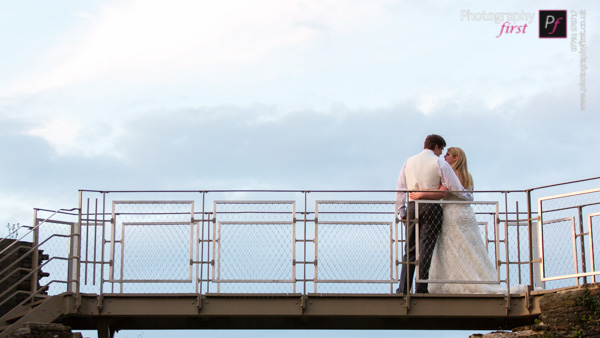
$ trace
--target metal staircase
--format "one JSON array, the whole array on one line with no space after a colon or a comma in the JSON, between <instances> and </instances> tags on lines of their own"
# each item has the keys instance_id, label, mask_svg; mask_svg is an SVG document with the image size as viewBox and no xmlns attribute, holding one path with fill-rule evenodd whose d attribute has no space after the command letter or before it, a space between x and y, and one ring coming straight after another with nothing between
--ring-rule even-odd
<instances>
[{"instance_id":1,"label":"metal staircase","mask_svg":"<svg viewBox=\"0 0 600 338\"><path fill-rule=\"evenodd\" d=\"M16 330L27 325L27 323L51 323L62 315L65 303L64 294L49 296L48 291L53 284L65 283L61 277L54 280L46 281L51 274L42 270L47 266L51 266L58 261L68 261L69 258L45 254L44 249L49 248L48 243L59 238L71 238L71 235L53 233L40 240L40 226L48 221L51 217L64 210L54 212L48 219L38 220L36 211L36 224L32 227L23 226L13 231L8 237L0 239L0 337L5 337ZM25 228L26 234L17 239L17 233ZM44 286L39 285L41 279L46 279Z\"/></svg>"},{"instance_id":2,"label":"metal staircase","mask_svg":"<svg viewBox=\"0 0 600 338\"><path fill-rule=\"evenodd\" d=\"M24 326L28 323L52 323L62 315L64 311L64 297L60 295L56 296L50 296L39 299L26 305L21 305L17 306L0 318L0 337L6 337L11 333Z\"/></svg>"}]
</instances>

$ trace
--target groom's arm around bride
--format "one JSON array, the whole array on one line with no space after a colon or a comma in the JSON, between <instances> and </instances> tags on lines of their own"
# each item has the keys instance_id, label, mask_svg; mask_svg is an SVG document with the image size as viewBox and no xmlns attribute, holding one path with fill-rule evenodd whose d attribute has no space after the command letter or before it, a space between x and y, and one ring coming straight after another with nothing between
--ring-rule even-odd
<instances>
[{"instance_id":1,"label":"groom's arm around bride","mask_svg":"<svg viewBox=\"0 0 600 338\"><path fill-rule=\"evenodd\" d=\"M440 156L447 142L440 136L433 134L426 137L424 144L424 150L418 154L409 158L402 167L397 184L396 205L401 218L407 217L407 234L399 287L397 293L405 294L410 291L414 274L416 257L415 204L411 199L406 203L407 191L414 191L437 190L442 185L451 191L459 191L459 198L469 199L469 193L465 192L458 178L450 166ZM424 203L419 205L418 221L419 229L419 279L428 279L429 269L431 258L442 223L443 210L439 204L433 203ZM427 293L427 283L416 283L416 293Z\"/></svg>"}]
</instances>

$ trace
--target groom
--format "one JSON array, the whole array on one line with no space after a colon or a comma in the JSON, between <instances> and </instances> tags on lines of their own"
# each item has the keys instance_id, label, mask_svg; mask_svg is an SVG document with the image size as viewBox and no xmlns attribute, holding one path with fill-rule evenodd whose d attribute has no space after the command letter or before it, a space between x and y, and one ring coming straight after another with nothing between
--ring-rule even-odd
<instances>
[{"instance_id":1,"label":"groom","mask_svg":"<svg viewBox=\"0 0 600 338\"><path fill-rule=\"evenodd\" d=\"M407 239L404 253L399 287L396 292L403 294L408 293L412 285L415 268L414 264L416 251L415 210L415 201L410 201L405 205L407 195L405 191L436 190L443 184L450 191L465 191L458 178L448 163L439 157L446 145L445 140L440 135L433 134L427 136L424 143L424 150L420 153L409 158L402 167L397 184L396 203L401 219L408 220ZM428 279L432 255L442 224L443 209L440 204L430 203L420 203L419 208L418 220L419 232L419 279ZM427 283L416 283L416 293L428 293Z\"/></svg>"}]
</instances>

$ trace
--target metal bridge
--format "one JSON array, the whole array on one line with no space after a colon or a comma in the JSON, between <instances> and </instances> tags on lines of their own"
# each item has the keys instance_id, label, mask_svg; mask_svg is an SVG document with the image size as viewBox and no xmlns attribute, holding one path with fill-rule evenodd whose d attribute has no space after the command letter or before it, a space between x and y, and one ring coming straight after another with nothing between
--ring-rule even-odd
<instances>
[{"instance_id":1,"label":"metal bridge","mask_svg":"<svg viewBox=\"0 0 600 338\"><path fill-rule=\"evenodd\" d=\"M112 337L115 330L144 329L503 329L531 323L540 314L539 301L544 294L596 281L598 270L596 252L600 238L600 177L522 190L474 192L476 201L469 203L476 216L482 240L486 246L489 259L496 265L496 279L488 281L458 280L422 280L432 283L486 283L501 285L506 291L501 294L395 294L402 264L420 264L402 261L407 227L399 220L393 200L396 191L213 190L209 191L109 191L79 190L79 206L66 210L34 209L34 225L25 229L18 229L0 242L0 282L5 283L19 273L17 280L0 292L0 308L20 294L22 300L0 318L1 338L30 322L60 322L78 330L98 330L99 337ZM25 241L33 243L25 254L33 257L30 268L17 268L20 260L6 259ZM25 291L18 288L29 282ZM514 285L526 286L515 291Z\"/></svg>"}]
</instances>

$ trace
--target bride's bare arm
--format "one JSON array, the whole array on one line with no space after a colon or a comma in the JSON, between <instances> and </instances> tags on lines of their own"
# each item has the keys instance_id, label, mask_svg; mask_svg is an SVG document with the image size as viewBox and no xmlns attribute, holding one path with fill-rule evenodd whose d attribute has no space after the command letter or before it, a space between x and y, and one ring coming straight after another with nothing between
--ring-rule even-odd
<instances>
[{"instance_id":1,"label":"bride's bare arm","mask_svg":"<svg viewBox=\"0 0 600 338\"><path fill-rule=\"evenodd\" d=\"M440 187L436 190L420 192L415 192L409 193L409 198L412 200L421 200L419 199L436 200L443 199L446 195L446 191L449 191L448 190L444 185L440 185Z\"/></svg>"}]
</instances>

